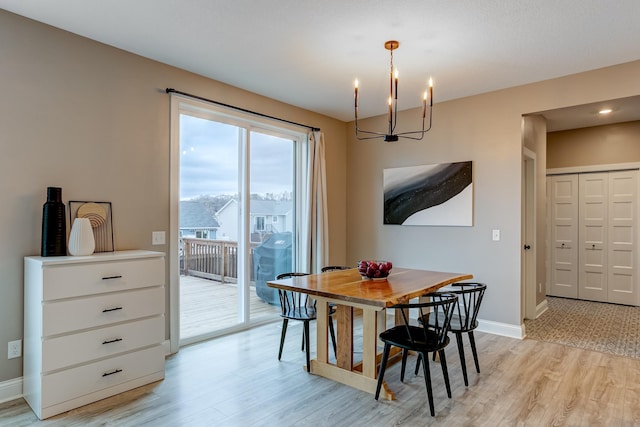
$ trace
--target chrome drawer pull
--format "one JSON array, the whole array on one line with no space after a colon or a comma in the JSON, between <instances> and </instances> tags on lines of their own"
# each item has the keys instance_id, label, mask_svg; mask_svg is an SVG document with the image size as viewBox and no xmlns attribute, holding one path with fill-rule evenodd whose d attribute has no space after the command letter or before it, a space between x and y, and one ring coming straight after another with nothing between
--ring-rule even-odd
<instances>
[{"instance_id":1,"label":"chrome drawer pull","mask_svg":"<svg viewBox=\"0 0 640 427\"><path fill-rule=\"evenodd\" d=\"M114 275L116 276L111 276L103 277L102 280L106 280L122 278L122 275Z\"/></svg>"},{"instance_id":2,"label":"chrome drawer pull","mask_svg":"<svg viewBox=\"0 0 640 427\"><path fill-rule=\"evenodd\" d=\"M114 307L116 308L105 309L102 311L103 313L115 311L124 309L122 308L124 307Z\"/></svg>"},{"instance_id":3,"label":"chrome drawer pull","mask_svg":"<svg viewBox=\"0 0 640 427\"><path fill-rule=\"evenodd\" d=\"M117 369L111 372L104 373L103 372L102 377L104 377L116 374L122 372L122 369Z\"/></svg>"},{"instance_id":4,"label":"chrome drawer pull","mask_svg":"<svg viewBox=\"0 0 640 427\"><path fill-rule=\"evenodd\" d=\"M123 341L123 339L121 338L118 338L114 339L105 341L102 343L103 345L106 344L114 343L116 342Z\"/></svg>"}]
</instances>

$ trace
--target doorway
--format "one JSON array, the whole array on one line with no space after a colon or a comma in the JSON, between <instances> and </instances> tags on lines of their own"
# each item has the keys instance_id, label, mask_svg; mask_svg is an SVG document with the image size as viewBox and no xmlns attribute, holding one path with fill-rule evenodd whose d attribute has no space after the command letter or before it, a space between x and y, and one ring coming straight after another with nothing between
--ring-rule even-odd
<instances>
[{"instance_id":1,"label":"doorway","mask_svg":"<svg viewBox=\"0 0 640 427\"><path fill-rule=\"evenodd\" d=\"M606 100L586 104L529 113L524 116L543 117L545 127L543 145L535 149L539 156L537 168L543 170L555 169L563 173L570 172L573 167L584 164L588 168L598 164L613 164L640 161L640 151L636 149L637 139L640 134L640 96ZM553 241L550 226L551 211L548 204L539 206L536 223L538 228L538 270L536 286L541 303L537 309L539 315L546 307L545 294L549 294L552 266L549 255ZM538 193L545 188L544 175L542 172L537 174ZM523 311L527 313L526 304L527 298L526 289L532 289L523 285L522 301ZM613 112L608 115L602 115L597 113L605 107L610 108ZM543 195L536 198L541 203L545 203L546 199ZM571 138L571 133L580 133L579 137ZM524 229L525 215L523 210L522 219ZM635 135L629 138L624 135ZM524 128L523 135L527 136ZM525 279L523 271L523 284Z\"/></svg>"}]
</instances>

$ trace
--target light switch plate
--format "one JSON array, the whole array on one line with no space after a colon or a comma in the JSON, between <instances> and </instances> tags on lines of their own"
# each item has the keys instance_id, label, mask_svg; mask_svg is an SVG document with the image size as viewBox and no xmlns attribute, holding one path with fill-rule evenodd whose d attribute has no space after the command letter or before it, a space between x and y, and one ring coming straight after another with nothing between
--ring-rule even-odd
<instances>
[{"instance_id":1,"label":"light switch plate","mask_svg":"<svg viewBox=\"0 0 640 427\"><path fill-rule=\"evenodd\" d=\"M153 231L152 234L152 245L164 245L165 243L165 232L163 231Z\"/></svg>"},{"instance_id":2,"label":"light switch plate","mask_svg":"<svg viewBox=\"0 0 640 427\"><path fill-rule=\"evenodd\" d=\"M495 241L499 241L500 239L500 230L498 229L493 229L492 232L492 240Z\"/></svg>"}]
</instances>

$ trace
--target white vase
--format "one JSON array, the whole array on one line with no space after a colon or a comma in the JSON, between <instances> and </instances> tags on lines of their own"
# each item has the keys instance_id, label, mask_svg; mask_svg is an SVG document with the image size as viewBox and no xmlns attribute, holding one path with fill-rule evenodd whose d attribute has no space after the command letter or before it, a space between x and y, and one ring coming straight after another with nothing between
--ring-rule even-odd
<instances>
[{"instance_id":1,"label":"white vase","mask_svg":"<svg viewBox=\"0 0 640 427\"><path fill-rule=\"evenodd\" d=\"M89 218L76 218L73 223L69 237L68 249L70 254L74 256L89 255L93 253L95 249L95 241L92 227Z\"/></svg>"}]
</instances>

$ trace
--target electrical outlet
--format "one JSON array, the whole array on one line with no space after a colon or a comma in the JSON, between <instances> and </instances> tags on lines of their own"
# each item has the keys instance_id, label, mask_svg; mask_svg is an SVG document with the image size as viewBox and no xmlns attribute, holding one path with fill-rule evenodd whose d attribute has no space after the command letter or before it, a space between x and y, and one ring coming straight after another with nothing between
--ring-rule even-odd
<instances>
[{"instance_id":1,"label":"electrical outlet","mask_svg":"<svg viewBox=\"0 0 640 427\"><path fill-rule=\"evenodd\" d=\"M8 342L8 359L11 359L21 357L22 353L22 341L20 340L14 340L16 341L12 341Z\"/></svg>"},{"instance_id":2,"label":"electrical outlet","mask_svg":"<svg viewBox=\"0 0 640 427\"><path fill-rule=\"evenodd\" d=\"M165 243L165 232L163 231L153 231L152 234L152 245L164 245Z\"/></svg>"}]
</instances>

